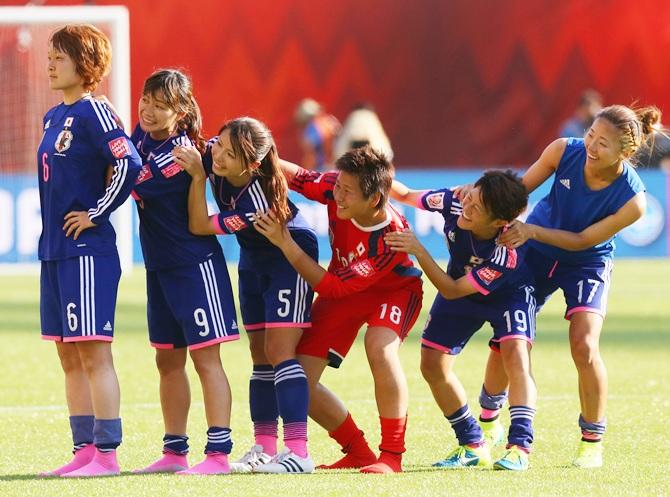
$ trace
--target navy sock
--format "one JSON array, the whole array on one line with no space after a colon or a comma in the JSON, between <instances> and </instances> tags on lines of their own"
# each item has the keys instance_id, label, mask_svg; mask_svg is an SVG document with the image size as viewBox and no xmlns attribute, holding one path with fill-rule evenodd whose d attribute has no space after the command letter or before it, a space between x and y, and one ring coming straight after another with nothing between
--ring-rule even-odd
<instances>
[{"instance_id":1,"label":"navy sock","mask_svg":"<svg viewBox=\"0 0 670 497\"><path fill-rule=\"evenodd\" d=\"M449 422L457 437L459 445L477 444L483 441L483 433L479 425L471 413L467 404L450 415L445 416Z\"/></svg>"},{"instance_id":2,"label":"navy sock","mask_svg":"<svg viewBox=\"0 0 670 497\"><path fill-rule=\"evenodd\" d=\"M309 389L306 377L303 369L297 360L292 359L283 362L275 367L275 388L279 412L283 420L284 424L298 422L307 422L309 398Z\"/></svg>"},{"instance_id":3,"label":"navy sock","mask_svg":"<svg viewBox=\"0 0 670 497\"><path fill-rule=\"evenodd\" d=\"M122 427L121 419L94 419L93 440L97 449L102 452L110 452L116 449L121 444L122 438Z\"/></svg>"},{"instance_id":4,"label":"navy sock","mask_svg":"<svg viewBox=\"0 0 670 497\"><path fill-rule=\"evenodd\" d=\"M276 425L278 416L278 412L277 400L275 390L275 373L273 367L269 365L254 365L252 374L249 385L249 393L250 413L252 421L256 424L260 424L265 426L275 424L274 435L276 437Z\"/></svg>"},{"instance_id":5,"label":"navy sock","mask_svg":"<svg viewBox=\"0 0 670 497\"><path fill-rule=\"evenodd\" d=\"M507 399L508 395L507 391L503 391L501 394L492 395L487 392L483 385L479 397L479 402L482 409L484 411L480 417L480 421L495 421L498 417L498 411L503 407ZM486 411L488 416L483 416ZM490 411L497 412L494 414Z\"/></svg>"},{"instance_id":6,"label":"navy sock","mask_svg":"<svg viewBox=\"0 0 670 497\"><path fill-rule=\"evenodd\" d=\"M94 415L82 415L80 416L70 416L69 420L73 439L73 453L87 445L93 443Z\"/></svg>"},{"instance_id":7,"label":"navy sock","mask_svg":"<svg viewBox=\"0 0 670 497\"><path fill-rule=\"evenodd\" d=\"M593 442L597 442L601 441L604 435L606 428L607 423L605 418L599 422L590 423L586 422L580 413L579 421L579 425L582 431L582 441Z\"/></svg>"},{"instance_id":8,"label":"navy sock","mask_svg":"<svg viewBox=\"0 0 670 497\"><path fill-rule=\"evenodd\" d=\"M532 424L536 409L525 406L509 406L511 422L508 437L508 444L512 445L516 445L529 450L533 440L533 429Z\"/></svg>"},{"instance_id":9,"label":"navy sock","mask_svg":"<svg viewBox=\"0 0 670 497\"><path fill-rule=\"evenodd\" d=\"M205 454L217 453L230 454L233 445L231 437L231 428L212 426L207 431L207 443L205 449Z\"/></svg>"},{"instance_id":10,"label":"navy sock","mask_svg":"<svg viewBox=\"0 0 670 497\"><path fill-rule=\"evenodd\" d=\"M188 440L188 436L184 435L167 434L167 432L163 438L163 453L170 453L178 455L184 455L188 454L189 450Z\"/></svg>"}]
</instances>

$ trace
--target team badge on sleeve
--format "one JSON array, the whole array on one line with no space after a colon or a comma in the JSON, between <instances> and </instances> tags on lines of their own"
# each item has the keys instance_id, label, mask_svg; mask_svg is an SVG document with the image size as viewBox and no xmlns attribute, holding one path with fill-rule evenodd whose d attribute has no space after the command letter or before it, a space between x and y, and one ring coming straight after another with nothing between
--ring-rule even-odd
<instances>
[{"instance_id":1,"label":"team badge on sleeve","mask_svg":"<svg viewBox=\"0 0 670 497\"><path fill-rule=\"evenodd\" d=\"M434 194L427 195L426 199L426 203L429 208L442 210L444 207L444 192L432 193Z\"/></svg>"},{"instance_id":2,"label":"team badge on sleeve","mask_svg":"<svg viewBox=\"0 0 670 497\"><path fill-rule=\"evenodd\" d=\"M126 156L131 155L131 150L129 145L125 137L119 137L108 142L108 145L113 156L118 159L122 158Z\"/></svg>"},{"instance_id":3,"label":"team badge on sleeve","mask_svg":"<svg viewBox=\"0 0 670 497\"><path fill-rule=\"evenodd\" d=\"M484 267L476 271L477 276L486 284L489 285L495 280L501 276L502 276L502 273L489 267Z\"/></svg>"},{"instance_id":4,"label":"team badge on sleeve","mask_svg":"<svg viewBox=\"0 0 670 497\"><path fill-rule=\"evenodd\" d=\"M174 163L173 163L169 165L161 168L161 172L165 178L169 178L177 174L182 171L182 169L178 164Z\"/></svg>"},{"instance_id":5,"label":"team badge on sleeve","mask_svg":"<svg viewBox=\"0 0 670 497\"><path fill-rule=\"evenodd\" d=\"M227 217L223 220L225 225L231 233L237 232L244 228L247 224L237 215Z\"/></svg>"},{"instance_id":6,"label":"team badge on sleeve","mask_svg":"<svg viewBox=\"0 0 670 497\"><path fill-rule=\"evenodd\" d=\"M148 164L144 164L142 167L138 176L136 179L135 184L139 184L152 178L154 176L153 175L150 168Z\"/></svg>"}]
</instances>

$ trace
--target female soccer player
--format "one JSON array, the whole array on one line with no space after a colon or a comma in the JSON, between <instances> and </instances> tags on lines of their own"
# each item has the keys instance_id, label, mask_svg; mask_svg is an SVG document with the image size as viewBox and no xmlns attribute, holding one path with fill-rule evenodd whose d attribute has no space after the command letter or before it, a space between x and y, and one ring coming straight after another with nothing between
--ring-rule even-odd
<instances>
[{"instance_id":1,"label":"female soccer player","mask_svg":"<svg viewBox=\"0 0 670 497\"><path fill-rule=\"evenodd\" d=\"M115 452L122 439L121 420L119 416L119 387L111 352L117 291L121 271L110 214L125 201L140 170L141 162L134 147L105 104L92 98L91 94L109 70L111 59L111 44L104 34L91 25L68 25L51 34L48 52L48 75L51 89L62 91L63 102L48 111L43 120L44 133L38 149L38 170L41 212L43 228L39 243L39 257L41 262L40 310L42 339L54 340L65 376L65 387L74 446L74 457L70 463L42 475L49 476L87 477L120 474ZM106 174L109 164L113 164L113 175L107 185Z\"/></svg>"},{"instance_id":2,"label":"female soccer player","mask_svg":"<svg viewBox=\"0 0 670 497\"><path fill-rule=\"evenodd\" d=\"M202 119L189 79L178 70L164 69L153 73L145 82L138 108L139 122L131 136L144 163L133 192L137 205L140 222L140 239L147 271L148 325L151 344L156 350L156 362L160 376L160 396L165 428L163 457L137 473L176 472L183 474L218 474L230 472L228 456L232 448L230 424L231 400L230 387L220 359L220 343L239 339L232 290L226 264L221 248L214 236L197 236L190 233L188 226L188 195L191 178L176 162L173 151L176 146L192 146L204 152L205 143L201 136ZM186 429L190 400L189 384L185 370L188 349L202 386L208 428L205 460L189 469L186 456L188 449Z\"/></svg>"},{"instance_id":3,"label":"female soccer player","mask_svg":"<svg viewBox=\"0 0 670 497\"><path fill-rule=\"evenodd\" d=\"M515 248L528 240L530 247L528 259L536 280L536 297L539 309L553 292L561 287L567 304L565 318L570 321L569 337L572 356L577 369L581 410L578 422L583 436L573 463L577 467L589 468L602 466L602 439L606 426L607 373L599 349L599 340L605 314L613 264L614 236L642 216L646 207L644 185L628 160L644 145L660 118L660 112L653 106L635 111L620 104L601 109L583 139L571 138L553 141L524 175L523 183L531 192L551 176L555 176L551 192L537 204L525 223L518 222L501 237L501 242ZM505 383L496 356L491 354L489 364L492 374L487 374L487 392L502 392Z\"/></svg>"},{"instance_id":4,"label":"female soccer player","mask_svg":"<svg viewBox=\"0 0 670 497\"><path fill-rule=\"evenodd\" d=\"M178 162L193 178L189 198L189 221L192 232L199 234L235 234L241 247L239 267L239 292L243 322L249 336L253 367L249 388L251 417L254 424L255 444L239 461L230 465L235 472L266 471L265 464L271 462L290 472L308 473L313 471L313 464L307 449L307 418L309 391L303 367L296 360L295 349L304 329L311 326L311 307L313 291L277 248L253 228L252 223L258 211L272 210L288 228L300 245L313 260L319 259L316 235L287 197L287 184L279 166L279 160L272 135L264 124L252 118L242 117L226 123L201 160L196 149L182 148L174 152ZM205 197L205 184L208 175L221 213L209 218ZM283 419L285 449L277 454L277 415Z\"/></svg>"}]
</instances>

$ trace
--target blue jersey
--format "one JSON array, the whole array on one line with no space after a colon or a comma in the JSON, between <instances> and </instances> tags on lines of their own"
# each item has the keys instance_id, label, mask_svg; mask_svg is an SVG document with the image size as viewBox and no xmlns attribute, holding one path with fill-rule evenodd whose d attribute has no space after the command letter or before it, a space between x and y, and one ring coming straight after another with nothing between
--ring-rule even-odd
<instances>
[{"instance_id":1,"label":"blue jersey","mask_svg":"<svg viewBox=\"0 0 670 497\"><path fill-rule=\"evenodd\" d=\"M268 211L269 203L262 188L261 182L257 176L253 177L251 181L242 187L236 187L232 185L224 178L215 175L212 170L213 162L210 145L203 156L203 164L210 181L214 196L220 211L215 220L220 234L235 234L242 250L241 257L241 264L247 258L243 255L245 250L252 250L256 252L272 254L281 254L280 250L269 241L266 237L255 230L253 223L256 211ZM287 225L290 231L299 230L306 230L313 231L295 205L289 199L288 204L293 215Z\"/></svg>"},{"instance_id":2,"label":"blue jersey","mask_svg":"<svg viewBox=\"0 0 670 497\"><path fill-rule=\"evenodd\" d=\"M604 189L593 191L584 182L584 170L586 159L586 150L583 139L572 138L567 141L566 148L557 168L550 193L537 204L526 221L536 225L578 233L595 223L615 213L639 192L645 191L644 185L632 166L624 162L623 174ZM601 261L612 257L615 248L614 237L593 247L580 251L569 251L530 240L529 244L547 256L556 260L577 264Z\"/></svg>"},{"instance_id":3,"label":"blue jersey","mask_svg":"<svg viewBox=\"0 0 670 497\"><path fill-rule=\"evenodd\" d=\"M137 125L131 138L137 149L143 162L142 170L137 178L132 196L137 200L137 208L140 221L139 234L146 268L155 271L200 263L205 259L215 253L220 253L221 249L215 236L200 236L191 234L188 227L188 195L191 178L174 160L172 153L173 148L180 145L191 146L191 142L183 130L178 136L163 140L154 140Z\"/></svg>"},{"instance_id":4,"label":"blue jersey","mask_svg":"<svg viewBox=\"0 0 670 497\"><path fill-rule=\"evenodd\" d=\"M523 263L526 250L523 246L518 249L509 249L497 244L497 237L485 240L479 240L474 237L471 231L458 228L457 221L462 211L462 206L451 190L447 188L425 192L421 198L420 204L423 209L434 212L440 212L444 219L444 231L450 256L447 274L455 280L466 276L479 293L464 297L477 302L481 302L508 297L520 287L532 281L532 276Z\"/></svg>"},{"instance_id":5,"label":"blue jersey","mask_svg":"<svg viewBox=\"0 0 670 497\"><path fill-rule=\"evenodd\" d=\"M62 103L49 110L43 120L44 133L38 149L38 172L42 226L38 254L42 261L60 260L78 256L95 255L110 255L116 253L115 232L109 220L110 214L125 201L130 192L141 167L140 159L134 147L123 130L119 128L111 112L105 104L88 96L70 105ZM72 236L66 237L63 228L65 215L71 211L88 211L89 217L96 227L84 230L75 241ZM110 185L106 187L106 175L109 164L114 167Z\"/></svg>"}]
</instances>

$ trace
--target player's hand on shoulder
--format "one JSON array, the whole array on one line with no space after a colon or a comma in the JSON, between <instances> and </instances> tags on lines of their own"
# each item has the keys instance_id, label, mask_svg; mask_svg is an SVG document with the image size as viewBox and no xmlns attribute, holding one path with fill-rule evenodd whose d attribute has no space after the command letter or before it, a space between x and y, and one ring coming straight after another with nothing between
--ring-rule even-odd
<instances>
[{"instance_id":1,"label":"player's hand on shoulder","mask_svg":"<svg viewBox=\"0 0 670 497\"><path fill-rule=\"evenodd\" d=\"M271 210L266 212L258 211L257 210L254 222L254 228L260 233L266 237L270 242L279 247L284 243L290 239L290 234L287 227L281 224L273 212Z\"/></svg>"},{"instance_id":2,"label":"player's hand on shoulder","mask_svg":"<svg viewBox=\"0 0 670 497\"><path fill-rule=\"evenodd\" d=\"M190 175L195 178L205 178L206 176L200 153L194 146L177 146L172 150L172 154L175 159L176 163Z\"/></svg>"},{"instance_id":3,"label":"player's hand on shoulder","mask_svg":"<svg viewBox=\"0 0 670 497\"><path fill-rule=\"evenodd\" d=\"M387 233L384 237L384 241L392 251L409 253L410 254L417 255L426 250L416 237L416 235L410 230L406 230L401 232L393 232Z\"/></svg>"},{"instance_id":4,"label":"player's hand on shoulder","mask_svg":"<svg viewBox=\"0 0 670 497\"><path fill-rule=\"evenodd\" d=\"M507 227L499 237L498 240L498 244L504 246L509 249L514 249L524 244L528 239L532 238L531 226L519 220L515 220L507 226Z\"/></svg>"},{"instance_id":5,"label":"player's hand on shoulder","mask_svg":"<svg viewBox=\"0 0 670 497\"><path fill-rule=\"evenodd\" d=\"M105 104L112 113L115 121L120 128L125 128L124 124L120 117L118 112L106 95L98 95L93 98Z\"/></svg>"},{"instance_id":6,"label":"player's hand on shoulder","mask_svg":"<svg viewBox=\"0 0 670 497\"><path fill-rule=\"evenodd\" d=\"M453 195L456 199L457 199L462 201L470 192L474 187L474 185L472 184L468 184L464 185L459 185L453 188L452 187Z\"/></svg>"},{"instance_id":7,"label":"player's hand on shoulder","mask_svg":"<svg viewBox=\"0 0 670 497\"><path fill-rule=\"evenodd\" d=\"M63 228L66 238L73 234L73 239L77 240L80 234L85 230L96 226L90 219L87 211L70 211L65 217L65 222Z\"/></svg>"}]
</instances>

